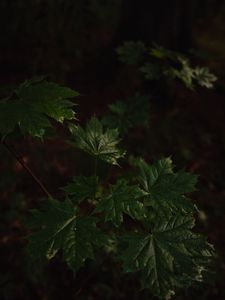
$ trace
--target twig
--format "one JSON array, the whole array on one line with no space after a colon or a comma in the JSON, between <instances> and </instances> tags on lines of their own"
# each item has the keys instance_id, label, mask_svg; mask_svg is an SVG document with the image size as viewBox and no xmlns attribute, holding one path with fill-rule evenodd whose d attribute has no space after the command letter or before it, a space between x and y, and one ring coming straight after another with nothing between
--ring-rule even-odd
<instances>
[{"instance_id":1,"label":"twig","mask_svg":"<svg viewBox=\"0 0 225 300\"><path fill-rule=\"evenodd\" d=\"M96 156L94 159L94 175L96 178L97 174L98 163L98 159Z\"/></svg>"},{"instance_id":2,"label":"twig","mask_svg":"<svg viewBox=\"0 0 225 300\"><path fill-rule=\"evenodd\" d=\"M5 147L11 154L21 165L33 179L36 183L38 185L48 198L52 198L52 196L51 195L43 184L37 177L29 167L24 161L22 157L17 153L15 149L6 142L5 139L2 142L2 143Z\"/></svg>"}]
</instances>

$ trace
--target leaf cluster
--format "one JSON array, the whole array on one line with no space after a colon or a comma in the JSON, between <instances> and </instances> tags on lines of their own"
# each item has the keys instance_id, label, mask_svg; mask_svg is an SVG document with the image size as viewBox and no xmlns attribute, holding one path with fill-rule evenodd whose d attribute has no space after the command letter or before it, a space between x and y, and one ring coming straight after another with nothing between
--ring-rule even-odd
<instances>
[{"instance_id":1,"label":"leaf cluster","mask_svg":"<svg viewBox=\"0 0 225 300\"><path fill-rule=\"evenodd\" d=\"M218 79L215 75L211 73L207 67L192 67L188 58L182 54L177 52L166 49L155 44L151 47L146 47L143 43L139 41L140 42L126 42L121 46L117 48L117 52L119 60L124 63L130 65L137 65L139 69L143 74L146 80L158 80L162 78L169 79L177 79L181 81L187 88L193 90L197 86L208 88L208 89L213 88L214 82Z\"/></svg>"},{"instance_id":2,"label":"leaf cluster","mask_svg":"<svg viewBox=\"0 0 225 300\"><path fill-rule=\"evenodd\" d=\"M194 212L198 208L185 196L195 189L197 177L184 171L174 172L171 159L163 158L150 165L142 159L137 159L134 164L136 170L132 182L122 178L107 187L101 187L101 192L97 193L100 183L96 177L86 177L82 176L76 177L63 189L66 193L66 200L62 202L50 200L47 207L41 211L34 211L31 218L32 224L29 228L38 229L29 238L29 252L36 256L41 255L48 259L53 258L60 248L64 258L71 270L78 271L87 259L94 259L94 254L98 251L107 251L112 240L121 247L112 250L116 255L116 259L121 262L125 273L130 272L139 274L143 288L149 288L155 296L167 299L174 295L177 289L188 287L197 282L201 282L211 263L214 253L213 247L207 242L206 238L193 232L194 222ZM89 214L84 216L81 209L85 202L91 202L93 208ZM126 222L127 218L131 219L132 228L127 227Z\"/></svg>"},{"instance_id":3,"label":"leaf cluster","mask_svg":"<svg viewBox=\"0 0 225 300\"><path fill-rule=\"evenodd\" d=\"M121 135L126 135L129 130L133 128L142 126L147 127L149 122L150 110L149 97L144 95L137 94L132 97L130 97L125 101L117 101L109 105L109 111L102 119L102 123L106 126L110 128L117 128Z\"/></svg>"},{"instance_id":4,"label":"leaf cluster","mask_svg":"<svg viewBox=\"0 0 225 300\"><path fill-rule=\"evenodd\" d=\"M198 177L183 170L175 171L170 157L160 159L150 164L141 158L134 159L129 167L133 170L132 176L127 179L121 171L120 178L112 181L106 179L102 180L98 177L96 165L100 161L106 162L110 168L118 168L120 159L125 159L125 151L120 148L119 130L124 133L130 128L145 123L147 118L146 107L148 107L147 98L137 95L125 103L119 102L110 106L111 116L101 121L95 117L91 118L84 127L68 123L71 134L71 145L85 152L93 158L95 165L92 176L76 176L63 189L66 198L61 201L52 198L46 199L41 207L32 211L27 221L27 226L29 230L27 250L34 266L60 255L73 272L79 272L80 268L91 259L95 259L97 253L103 254L102 259L107 255L113 255L125 272L137 273L141 281L143 288L149 288L154 296L167 299L174 295L179 288L185 288L204 279L204 274L209 270L214 254L213 247L207 242L206 238L194 232L194 214L198 209L189 198L189 194L194 191ZM18 125L24 134L29 134L35 137L43 138L46 128L51 126L51 119L61 123L75 118L75 112L71 109L74 105L70 99L79 94L72 90L40 79L34 79L24 83L14 90L12 95L0 103L0 131L3 137L13 131ZM155 49L152 55L163 58L173 54ZM109 128L104 125L110 123L120 128ZM136 113L140 104L140 116ZM142 100L147 106L142 105ZM200 77L203 71L199 71Z\"/></svg>"}]
</instances>

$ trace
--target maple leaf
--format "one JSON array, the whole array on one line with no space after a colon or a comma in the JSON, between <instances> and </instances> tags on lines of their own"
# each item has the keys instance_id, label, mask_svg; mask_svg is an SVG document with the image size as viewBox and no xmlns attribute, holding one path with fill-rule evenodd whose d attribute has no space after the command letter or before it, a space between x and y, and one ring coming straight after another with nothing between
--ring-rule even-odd
<instances>
[{"instance_id":1,"label":"maple leaf","mask_svg":"<svg viewBox=\"0 0 225 300\"><path fill-rule=\"evenodd\" d=\"M89 177L81 176L78 176L74 177L72 182L68 183L63 189L66 193L68 195L69 195L71 200L78 203L84 200L89 198L93 198L94 200L97 191L98 183L98 178L94 176Z\"/></svg>"},{"instance_id":2,"label":"maple leaf","mask_svg":"<svg viewBox=\"0 0 225 300\"><path fill-rule=\"evenodd\" d=\"M208 88L208 89L213 88L214 83L217 79L217 77L209 71L209 69L205 67L197 67L194 69L194 73L195 79L200 86Z\"/></svg>"},{"instance_id":3,"label":"maple leaf","mask_svg":"<svg viewBox=\"0 0 225 300\"><path fill-rule=\"evenodd\" d=\"M144 194L137 186L129 186L126 180L119 180L116 184L111 186L110 194L104 196L98 204L95 211L98 212L104 212L105 216L105 221L111 220L115 224L113 225L119 226L123 221L123 214L125 213L134 219L140 219L144 217L145 213L144 205L140 200Z\"/></svg>"},{"instance_id":4,"label":"maple leaf","mask_svg":"<svg viewBox=\"0 0 225 300\"><path fill-rule=\"evenodd\" d=\"M118 101L110 105L109 106L109 113L102 119L102 123L107 126L111 128L117 128L121 134L125 134L131 128L138 126L148 126L150 106L149 103L149 98L146 96L137 94L129 98L125 101Z\"/></svg>"},{"instance_id":5,"label":"maple leaf","mask_svg":"<svg viewBox=\"0 0 225 300\"><path fill-rule=\"evenodd\" d=\"M122 256L124 263L124 272L131 272L140 271L141 273L143 286L151 289L152 293L160 298L164 298L168 299L175 294L176 287L186 287L192 284L196 281L201 281L203 272L206 270L210 263L214 254L213 247L207 242L205 238L200 235L190 232L194 225L194 219L190 216L185 216L177 215L166 219L162 219L158 220L150 233L135 233L125 236L124 241L127 246Z\"/></svg>"},{"instance_id":6,"label":"maple leaf","mask_svg":"<svg viewBox=\"0 0 225 300\"><path fill-rule=\"evenodd\" d=\"M101 232L96 226L96 219L92 217L80 216L78 215L77 210L69 199L63 202L60 202L56 200L50 199L45 205L44 209L40 210L34 210L31 217L27 222L28 226L34 231L28 238L29 243L28 246L28 251L33 261L44 258L49 260L53 258L59 250L62 250L63 258L67 263L71 269L75 272L81 267L87 258L93 258L94 252L95 249L103 244L105 240L105 236Z\"/></svg>"},{"instance_id":7,"label":"maple leaf","mask_svg":"<svg viewBox=\"0 0 225 300\"><path fill-rule=\"evenodd\" d=\"M47 128L51 127L51 118L63 124L64 120L70 120L75 119L75 113L72 108L75 105L69 99L79 95L78 93L69 88L60 86L54 83L45 81L41 79L33 79L26 81L13 91L9 99L3 99L0 103L0 133L3 137L12 132L18 126L24 134L28 133L32 136L42 138Z\"/></svg>"},{"instance_id":8,"label":"maple leaf","mask_svg":"<svg viewBox=\"0 0 225 300\"><path fill-rule=\"evenodd\" d=\"M123 45L117 48L116 51L118 55L120 61L129 65L134 65L139 63L143 60L145 52L146 52L146 48L143 42L139 41L136 42L132 41L127 41L123 43Z\"/></svg>"},{"instance_id":9,"label":"maple leaf","mask_svg":"<svg viewBox=\"0 0 225 300\"><path fill-rule=\"evenodd\" d=\"M152 206L157 213L162 214L167 214L169 210L174 213L177 212L181 213L192 212L196 211L196 207L184 194L194 191L197 180L197 176L187 172L181 171L174 173L173 170L172 162L170 158L164 158L159 160L152 165L148 165L144 160L140 159L136 164L138 167L138 180L140 184L142 189L147 193L146 200L145 204Z\"/></svg>"},{"instance_id":10,"label":"maple leaf","mask_svg":"<svg viewBox=\"0 0 225 300\"><path fill-rule=\"evenodd\" d=\"M197 83L200 86L207 88L212 88L217 78L214 74L210 73L208 68L203 67L192 67L190 63L188 58L182 54L178 52L169 50L160 46L156 44L153 44L153 47L147 48L145 46L142 42L129 41L124 43L123 45L116 50L120 61L129 65L139 65L139 70L144 74L144 78L148 80L158 80L165 77L172 79L177 78L189 89L193 91Z\"/></svg>"},{"instance_id":11,"label":"maple leaf","mask_svg":"<svg viewBox=\"0 0 225 300\"><path fill-rule=\"evenodd\" d=\"M90 121L87 124L85 129L79 126L73 129L73 134L75 141L74 145L79 148L93 156L113 165L118 165L117 159L124 157L125 153L124 151L117 148L119 142L118 138L119 134L117 129L107 129L104 131L101 123L96 117L92 117Z\"/></svg>"},{"instance_id":12,"label":"maple leaf","mask_svg":"<svg viewBox=\"0 0 225 300\"><path fill-rule=\"evenodd\" d=\"M159 80L162 76L163 75L161 66L158 63L148 62L142 66L138 69L144 74L144 77L148 80Z\"/></svg>"}]
</instances>

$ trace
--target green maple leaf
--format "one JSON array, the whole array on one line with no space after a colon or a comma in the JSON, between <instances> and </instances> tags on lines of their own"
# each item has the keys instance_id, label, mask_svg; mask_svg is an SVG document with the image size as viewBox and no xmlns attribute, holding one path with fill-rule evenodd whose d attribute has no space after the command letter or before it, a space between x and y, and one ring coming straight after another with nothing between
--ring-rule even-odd
<instances>
[{"instance_id":1,"label":"green maple leaf","mask_svg":"<svg viewBox=\"0 0 225 300\"><path fill-rule=\"evenodd\" d=\"M118 165L117 159L124 157L125 152L117 148L119 142L118 138L119 134L117 129L106 129L104 132L101 122L94 116L87 124L85 129L79 126L73 129L73 135L75 139L74 145L79 148L93 156L113 165Z\"/></svg>"},{"instance_id":2,"label":"green maple leaf","mask_svg":"<svg viewBox=\"0 0 225 300\"><path fill-rule=\"evenodd\" d=\"M145 79L150 80L159 80L162 76L162 68L158 63L148 62L142 65L139 69L144 75Z\"/></svg>"},{"instance_id":3,"label":"green maple leaf","mask_svg":"<svg viewBox=\"0 0 225 300\"><path fill-rule=\"evenodd\" d=\"M144 217L145 213L144 205L140 200L144 195L142 191L136 186L128 186L126 180L119 180L115 185L111 186L111 190L109 194L104 196L102 200L99 203L96 208L96 212L104 212L105 216L105 221L111 220L115 224L113 225L119 226L123 221L123 214L125 213L134 219L141 219Z\"/></svg>"},{"instance_id":4,"label":"green maple leaf","mask_svg":"<svg viewBox=\"0 0 225 300\"><path fill-rule=\"evenodd\" d=\"M188 59L182 56L178 55L176 58L178 65L180 65L180 67L175 67L177 68L171 67L167 68L164 72L164 75L174 78L177 78L183 82L186 87L192 90L194 89L194 70L190 65L190 63Z\"/></svg>"},{"instance_id":5,"label":"green maple leaf","mask_svg":"<svg viewBox=\"0 0 225 300\"><path fill-rule=\"evenodd\" d=\"M153 207L158 214L167 214L169 210L174 213L181 212L185 213L190 212L196 211L196 207L184 194L194 191L197 180L197 176L187 172L181 171L174 173L173 170L172 162L170 158L163 158L152 165L148 165L144 160L138 160L137 165L139 170L138 179L142 189L148 194L145 204Z\"/></svg>"},{"instance_id":6,"label":"green maple leaf","mask_svg":"<svg viewBox=\"0 0 225 300\"><path fill-rule=\"evenodd\" d=\"M71 200L73 200L78 203L86 199L93 199L95 198L98 186L98 178L94 176L89 177L81 176L77 176L75 177L74 177L72 182L67 184L63 189L66 193L68 195L69 195Z\"/></svg>"},{"instance_id":7,"label":"green maple leaf","mask_svg":"<svg viewBox=\"0 0 225 300\"><path fill-rule=\"evenodd\" d=\"M143 95L136 94L136 95L127 99L127 101L118 101L108 106L110 111L102 120L103 124L111 128L117 128L121 134L125 134L131 128L138 126L148 126L150 106L149 103L149 98Z\"/></svg>"},{"instance_id":8,"label":"green maple leaf","mask_svg":"<svg viewBox=\"0 0 225 300\"><path fill-rule=\"evenodd\" d=\"M75 119L75 113L72 108L75 104L68 99L80 95L69 88L60 86L54 83L43 81L40 79L26 81L13 91L10 98L2 100L0 103L0 133L3 137L12 132L18 126L24 134L28 133L32 136L42 138L47 128L52 126L51 123L51 118L62 124L65 120L70 120Z\"/></svg>"},{"instance_id":9,"label":"green maple leaf","mask_svg":"<svg viewBox=\"0 0 225 300\"><path fill-rule=\"evenodd\" d=\"M217 78L214 74L210 73L209 69L206 67L197 67L194 69L194 73L195 79L200 86L208 88L208 89L213 88L214 84L214 83L217 79Z\"/></svg>"},{"instance_id":10,"label":"green maple leaf","mask_svg":"<svg viewBox=\"0 0 225 300\"><path fill-rule=\"evenodd\" d=\"M155 225L151 233L136 233L126 236L124 240L128 246L122 256L124 263L124 272L133 272L137 271L141 272L143 287L150 288L153 294L161 298L170 298L175 292L175 287L186 287L192 284L196 281L201 281L204 272L210 264L214 252L212 246L207 242L205 238L190 231L194 224L194 219L189 216L184 216L179 215L163 220L158 220Z\"/></svg>"},{"instance_id":11,"label":"green maple leaf","mask_svg":"<svg viewBox=\"0 0 225 300\"><path fill-rule=\"evenodd\" d=\"M123 43L123 45L117 48L116 51L118 55L118 57L120 61L129 65L133 65L138 64L143 60L146 49L145 45L140 41L135 42L133 41L127 41Z\"/></svg>"},{"instance_id":12,"label":"green maple leaf","mask_svg":"<svg viewBox=\"0 0 225 300\"><path fill-rule=\"evenodd\" d=\"M34 231L28 238L29 243L28 246L28 251L33 261L43 259L47 259L49 260L53 258L59 250L62 250L63 258L71 269L75 272L81 267L87 258L93 258L95 248L100 246L104 243L105 237L96 226L96 219L92 217L79 216L71 201L67 199L65 202L61 202L51 199L46 203L44 210L39 211L35 209L27 223L29 227Z\"/></svg>"}]
</instances>

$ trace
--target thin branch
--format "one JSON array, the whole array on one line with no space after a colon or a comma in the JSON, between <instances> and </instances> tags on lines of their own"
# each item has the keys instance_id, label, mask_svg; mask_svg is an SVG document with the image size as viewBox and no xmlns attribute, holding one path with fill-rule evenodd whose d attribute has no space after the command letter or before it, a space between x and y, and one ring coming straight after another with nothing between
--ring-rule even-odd
<instances>
[{"instance_id":1,"label":"thin branch","mask_svg":"<svg viewBox=\"0 0 225 300\"><path fill-rule=\"evenodd\" d=\"M25 162L21 156L17 153L15 149L6 142L5 139L2 142L2 143L5 147L11 154L20 164L27 172L41 189L48 198L52 198L51 194L49 192L43 184L33 172Z\"/></svg>"},{"instance_id":2,"label":"thin branch","mask_svg":"<svg viewBox=\"0 0 225 300\"><path fill-rule=\"evenodd\" d=\"M98 163L98 159L96 156L94 159L94 175L96 178L97 174Z\"/></svg>"}]
</instances>

